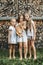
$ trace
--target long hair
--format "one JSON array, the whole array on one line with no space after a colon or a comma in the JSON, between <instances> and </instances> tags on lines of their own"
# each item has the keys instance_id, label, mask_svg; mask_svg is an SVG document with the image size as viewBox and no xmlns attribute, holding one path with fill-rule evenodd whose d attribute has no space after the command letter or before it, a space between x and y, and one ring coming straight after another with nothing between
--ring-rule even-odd
<instances>
[{"instance_id":1,"label":"long hair","mask_svg":"<svg viewBox=\"0 0 43 65\"><path fill-rule=\"evenodd\" d=\"M23 16L23 22L25 18L26 17L22 14L18 15L18 24L20 21L20 17Z\"/></svg>"}]
</instances>

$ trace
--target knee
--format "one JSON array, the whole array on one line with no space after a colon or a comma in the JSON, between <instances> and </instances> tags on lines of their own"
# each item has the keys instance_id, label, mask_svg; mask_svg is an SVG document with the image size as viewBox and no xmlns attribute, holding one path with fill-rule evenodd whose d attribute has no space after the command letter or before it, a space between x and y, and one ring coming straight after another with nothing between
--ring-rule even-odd
<instances>
[{"instance_id":1,"label":"knee","mask_svg":"<svg viewBox=\"0 0 43 65\"><path fill-rule=\"evenodd\" d=\"M29 47L27 45L23 47L26 49Z\"/></svg>"},{"instance_id":2,"label":"knee","mask_svg":"<svg viewBox=\"0 0 43 65\"><path fill-rule=\"evenodd\" d=\"M20 44L19 49L22 49L22 45L21 46Z\"/></svg>"},{"instance_id":3,"label":"knee","mask_svg":"<svg viewBox=\"0 0 43 65\"><path fill-rule=\"evenodd\" d=\"M9 49L12 49L12 45L11 46L10 44Z\"/></svg>"},{"instance_id":4,"label":"knee","mask_svg":"<svg viewBox=\"0 0 43 65\"><path fill-rule=\"evenodd\" d=\"M33 49L35 49L35 45L33 44L31 45Z\"/></svg>"}]
</instances>

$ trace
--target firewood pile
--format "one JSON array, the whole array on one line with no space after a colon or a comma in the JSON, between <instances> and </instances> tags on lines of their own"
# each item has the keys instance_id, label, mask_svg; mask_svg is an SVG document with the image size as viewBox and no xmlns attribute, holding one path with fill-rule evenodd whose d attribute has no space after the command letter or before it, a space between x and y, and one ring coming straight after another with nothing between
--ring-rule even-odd
<instances>
[{"instance_id":1,"label":"firewood pile","mask_svg":"<svg viewBox=\"0 0 43 65\"><path fill-rule=\"evenodd\" d=\"M5 1L1 0L0 3L0 17L3 16L1 17L8 16L16 16L17 14L16 5L15 1L13 4L13 0L3 0Z\"/></svg>"},{"instance_id":2,"label":"firewood pile","mask_svg":"<svg viewBox=\"0 0 43 65\"><path fill-rule=\"evenodd\" d=\"M36 46L37 48L41 48L42 47L43 49L43 21L37 21L36 24L36 32L37 30L36 35Z\"/></svg>"},{"instance_id":3,"label":"firewood pile","mask_svg":"<svg viewBox=\"0 0 43 65\"><path fill-rule=\"evenodd\" d=\"M8 31L9 25L9 21L5 21L3 22L4 21L0 22L0 45L2 49L4 47L5 49L7 45L8 48ZM35 43L37 44L35 44L37 48L43 48L43 21L35 21L36 23L36 38Z\"/></svg>"},{"instance_id":4,"label":"firewood pile","mask_svg":"<svg viewBox=\"0 0 43 65\"><path fill-rule=\"evenodd\" d=\"M25 13L26 10L29 10L27 11L31 10L31 15L36 16L43 16L43 0L0 0L0 17L2 17L6 16L6 17L10 16L14 16L15 17L19 15L17 14L24 13ZM39 13L40 13L40 14L39 15Z\"/></svg>"},{"instance_id":5,"label":"firewood pile","mask_svg":"<svg viewBox=\"0 0 43 65\"><path fill-rule=\"evenodd\" d=\"M12 16L17 17L19 13L20 15L22 13L23 15L26 11L30 11L30 15L34 16L39 17L43 16L43 0L0 0L0 17L14 17ZM0 21L0 43L1 47L5 46L9 46L5 44L8 44L8 40L7 42L8 38L8 32L9 22L7 21ZM43 21L36 21L36 26L37 34L36 32L37 37L36 35L36 41L35 41L37 49L38 48L39 48L43 47Z\"/></svg>"},{"instance_id":6,"label":"firewood pile","mask_svg":"<svg viewBox=\"0 0 43 65\"><path fill-rule=\"evenodd\" d=\"M2 21L0 24L0 44L1 48L5 47L6 45L8 48L8 40L7 42L8 38L8 31L9 23L7 21L5 24L5 21Z\"/></svg>"}]
</instances>

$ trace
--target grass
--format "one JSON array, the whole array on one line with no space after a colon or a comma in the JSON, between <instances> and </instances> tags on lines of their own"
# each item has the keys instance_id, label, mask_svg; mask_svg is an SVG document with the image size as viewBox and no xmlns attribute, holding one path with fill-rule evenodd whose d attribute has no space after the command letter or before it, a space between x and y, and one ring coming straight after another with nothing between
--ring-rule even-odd
<instances>
[{"instance_id":1,"label":"grass","mask_svg":"<svg viewBox=\"0 0 43 65\"><path fill-rule=\"evenodd\" d=\"M23 60L21 62L19 59L19 55L17 51L16 55L16 59L15 60L13 59L9 60L8 57L8 50L4 49L2 49L4 50L0 49L0 65L43 65L43 49L37 49L37 60L34 61L33 58L31 60L27 59L27 60L23 58Z\"/></svg>"}]
</instances>

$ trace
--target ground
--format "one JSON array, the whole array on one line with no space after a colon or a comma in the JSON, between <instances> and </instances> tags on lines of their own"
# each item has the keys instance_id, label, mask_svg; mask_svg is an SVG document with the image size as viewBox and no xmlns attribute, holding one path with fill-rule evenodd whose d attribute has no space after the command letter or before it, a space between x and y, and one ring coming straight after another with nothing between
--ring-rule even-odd
<instances>
[{"instance_id":1,"label":"ground","mask_svg":"<svg viewBox=\"0 0 43 65\"><path fill-rule=\"evenodd\" d=\"M0 49L0 65L43 65L43 49L37 49L37 60L34 61L33 58L31 60L27 59L23 59L21 62L19 59L19 55L17 51L16 57L15 61L14 59L9 60L8 57L8 50L4 49L2 49L4 50Z\"/></svg>"}]
</instances>

